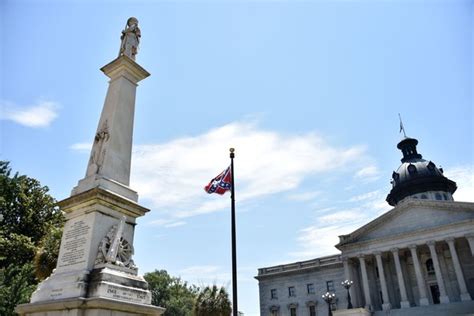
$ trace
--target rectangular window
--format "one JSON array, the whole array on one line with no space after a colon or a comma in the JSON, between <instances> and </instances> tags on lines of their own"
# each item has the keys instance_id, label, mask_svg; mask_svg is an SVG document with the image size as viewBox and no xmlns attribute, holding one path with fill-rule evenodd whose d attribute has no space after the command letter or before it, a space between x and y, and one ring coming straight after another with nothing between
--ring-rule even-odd
<instances>
[{"instance_id":1,"label":"rectangular window","mask_svg":"<svg viewBox=\"0 0 474 316\"><path fill-rule=\"evenodd\" d=\"M297 308L294 307L290 308L290 316L296 316L297 314L296 313L296 309Z\"/></svg>"},{"instance_id":2,"label":"rectangular window","mask_svg":"<svg viewBox=\"0 0 474 316\"><path fill-rule=\"evenodd\" d=\"M289 297L294 297L296 296L295 292L295 288L296 287L292 286L288 288Z\"/></svg>"},{"instance_id":3,"label":"rectangular window","mask_svg":"<svg viewBox=\"0 0 474 316\"><path fill-rule=\"evenodd\" d=\"M326 283L327 287L327 291L330 292L334 293L335 291L334 287L334 283L331 279L331 281L327 281Z\"/></svg>"},{"instance_id":4,"label":"rectangular window","mask_svg":"<svg viewBox=\"0 0 474 316\"><path fill-rule=\"evenodd\" d=\"M312 305L310 306L309 307L309 316L316 316L316 312L315 307L316 306Z\"/></svg>"},{"instance_id":5,"label":"rectangular window","mask_svg":"<svg viewBox=\"0 0 474 316\"><path fill-rule=\"evenodd\" d=\"M307 285L307 294L315 294L315 291L314 284L312 283L308 284Z\"/></svg>"},{"instance_id":6,"label":"rectangular window","mask_svg":"<svg viewBox=\"0 0 474 316\"><path fill-rule=\"evenodd\" d=\"M278 311L274 310L271 311L271 316L278 316Z\"/></svg>"},{"instance_id":7,"label":"rectangular window","mask_svg":"<svg viewBox=\"0 0 474 316\"><path fill-rule=\"evenodd\" d=\"M277 293L277 289L271 289L271 299L276 299L278 298Z\"/></svg>"}]
</instances>

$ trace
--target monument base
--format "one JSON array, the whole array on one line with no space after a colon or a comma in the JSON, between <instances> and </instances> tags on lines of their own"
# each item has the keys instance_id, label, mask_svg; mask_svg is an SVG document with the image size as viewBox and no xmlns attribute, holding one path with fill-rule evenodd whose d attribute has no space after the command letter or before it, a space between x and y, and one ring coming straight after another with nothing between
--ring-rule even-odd
<instances>
[{"instance_id":1,"label":"monument base","mask_svg":"<svg viewBox=\"0 0 474 316\"><path fill-rule=\"evenodd\" d=\"M97 297L98 298L79 298L39 302L35 303L23 304L17 306L15 310L20 316L108 316L112 315L117 316L156 316L163 315L165 308L150 305L126 302L114 299Z\"/></svg>"},{"instance_id":2,"label":"monument base","mask_svg":"<svg viewBox=\"0 0 474 316\"><path fill-rule=\"evenodd\" d=\"M333 311L333 315L336 316L370 316L371 314L369 310L365 308L354 308L352 309L344 309Z\"/></svg>"},{"instance_id":3,"label":"monument base","mask_svg":"<svg viewBox=\"0 0 474 316\"><path fill-rule=\"evenodd\" d=\"M96 269L91 272L91 278L89 286L88 296L89 298L96 297L109 298L141 304L151 304L152 297L150 291L148 291L148 283L140 276L134 275L111 269L106 267L101 269Z\"/></svg>"},{"instance_id":4,"label":"monument base","mask_svg":"<svg viewBox=\"0 0 474 316\"><path fill-rule=\"evenodd\" d=\"M89 271L72 271L61 273L54 273L49 277L40 283L36 291L32 294L31 301L32 303L74 297L86 297L89 277Z\"/></svg>"},{"instance_id":5,"label":"monument base","mask_svg":"<svg viewBox=\"0 0 474 316\"><path fill-rule=\"evenodd\" d=\"M121 183L97 174L95 174L79 181L77 186L72 189L71 196L76 195L94 188L100 188L106 191L112 192L130 200L134 202L138 201L138 193L127 186Z\"/></svg>"}]
</instances>

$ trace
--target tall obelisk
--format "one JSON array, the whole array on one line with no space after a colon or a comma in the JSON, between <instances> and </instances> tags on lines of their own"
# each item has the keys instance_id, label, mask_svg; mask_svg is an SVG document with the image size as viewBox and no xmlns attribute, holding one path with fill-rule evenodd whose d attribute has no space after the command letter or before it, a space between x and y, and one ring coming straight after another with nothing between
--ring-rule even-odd
<instances>
[{"instance_id":1,"label":"tall obelisk","mask_svg":"<svg viewBox=\"0 0 474 316\"><path fill-rule=\"evenodd\" d=\"M151 305L151 294L148 290L148 284L137 272L137 268L132 258L134 229L137 217L145 215L149 210L137 204L138 196L129 186L136 88L139 81L149 76L148 72L134 61L141 36L137 18L128 18L127 24L122 33L119 57L100 69L110 78L107 94L95 136L85 176L72 191L72 196L58 203L66 214L66 221L61 242L57 266L52 275L41 283L33 294L29 304L19 305L16 310L20 315L37 316L82 315L80 316L123 315L161 315L165 309Z\"/></svg>"}]
</instances>

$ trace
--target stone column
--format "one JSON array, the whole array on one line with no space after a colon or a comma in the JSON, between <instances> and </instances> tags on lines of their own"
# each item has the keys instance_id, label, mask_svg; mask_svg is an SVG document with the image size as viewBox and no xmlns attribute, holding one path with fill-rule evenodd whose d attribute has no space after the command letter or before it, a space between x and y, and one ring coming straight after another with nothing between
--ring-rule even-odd
<instances>
[{"instance_id":1,"label":"stone column","mask_svg":"<svg viewBox=\"0 0 474 316\"><path fill-rule=\"evenodd\" d=\"M343 260L344 272L345 279L348 280L354 281L353 278L351 271L348 257L343 257L342 260ZM349 288L349 292L351 297L352 304L355 306L358 306L358 302L355 301L354 285Z\"/></svg>"},{"instance_id":2,"label":"stone column","mask_svg":"<svg viewBox=\"0 0 474 316\"><path fill-rule=\"evenodd\" d=\"M459 287L460 288L461 298L462 301L470 301L471 299L470 294L468 293L465 281L459 260L455 246L454 238L450 238L446 239L447 244L448 243L456 275Z\"/></svg>"},{"instance_id":3,"label":"stone column","mask_svg":"<svg viewBox=\"0 0 474 316\"><path fill-rule=\"evenodd\" d=\"M367 307L370 311L372 306L371 302L370 291L369 287L368 278L365 261L365 256L363 255L359 255L358 259L359 258L362 275L362 281L365 299L366 309Z\"/></svg>"},{"instance_id":4,"label":"stone column","mask_svg":"<svg viewBox=\"0 0 474 316\"><path fill-rule=\"evenodd\" d=\"M430 241L426 244L429 246L431 256L433 263L434 268L439 290L440 292L440 302L443 303L449 303L449 299L446 293L443 277L441 273L441 271L437 254L435 247L435 241Z\"/></svg>"},{"instance_id":5,"label":"stone column","mask_svg":"<svg viewBox=\"0 0 474 316\"><path fill-rule=\"evenodd\" d=\"M396 248L392 248L391 251L393 255L397 274L397 278L399 285L401 300L400 305L401 303L401 308L406 308L410 307L410 304L407 298L407 295L403 276L400 263L398 251L400 249Z\"/></svg>"},{"instance_id":6,"label":"stone column","mask_svg":"<svg viewBox=\"0 0 474 316\"><path fill-rule=\"evenodd\" d=\"M387 286L384 271L381 255L381 251L373 253L375 254L379 275L381 286L383 302L382 306L383 310L389 310L391 309L391 305L389 301Z\"/></svg>"},{"instance_id":7,"label":"stone column","mask_svg":"<svg viewBox=\"0 0 474 316\"><path fill-rule=\"evenodd\" d=\"M72 190L71 195L76 195L96 187L105 189L135 202L138 202L138 194L129 187L131 162L132 146L136 91L138 83L150 75L147 71L127 56L121 56L100 69L110 78L108 90L95 136L85 177L79 181L77 186Z\"/></svg>"},{"instance_id":8,"label":"stone column","mask_svg":"<svg viewBox=\"0 0 474 316\"><path fill-rule=\"evenodd\" d=\"M465 236L468 241L470 248L472 257L473 255L474 257L474 234L467 234L469 235L465 235Z\"/></svg>"},{"instance_id":9,"label":"stone column","mask_svg":"<svg viewBox=\"0 0 474 316\"><path fill-rule=\"evenodd\" d=\"M422 273L420 264L417 253L416 245L409 245L409 247L413 261L414 266L418 288L420 298L419 302L420 306L424 306L429 305L429 302L427 296L425 281Z\"/></svg>"}]
</instances>

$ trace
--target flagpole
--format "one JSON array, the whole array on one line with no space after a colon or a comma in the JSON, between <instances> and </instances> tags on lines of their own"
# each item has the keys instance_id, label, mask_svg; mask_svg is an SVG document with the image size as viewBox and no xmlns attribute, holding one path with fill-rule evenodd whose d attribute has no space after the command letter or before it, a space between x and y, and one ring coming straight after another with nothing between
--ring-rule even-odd
<instances>
[{"instance_id":1,"label":"flagpole","mask_svg":"<svg viewBox=\"0 0 474 316\"><path fill-rule=\"evenodd\" d=\"M235 213L235 198L234 175L234 167L233 160L235 156L234 152L235 150L234 148L230 148L231 170L231 218L232 252L232 282L233 302L233 306L232 310L233 312L233 316L238 316L237 290L237 272L236 251L236 236Z\"/></svg>"}]
</instances>

